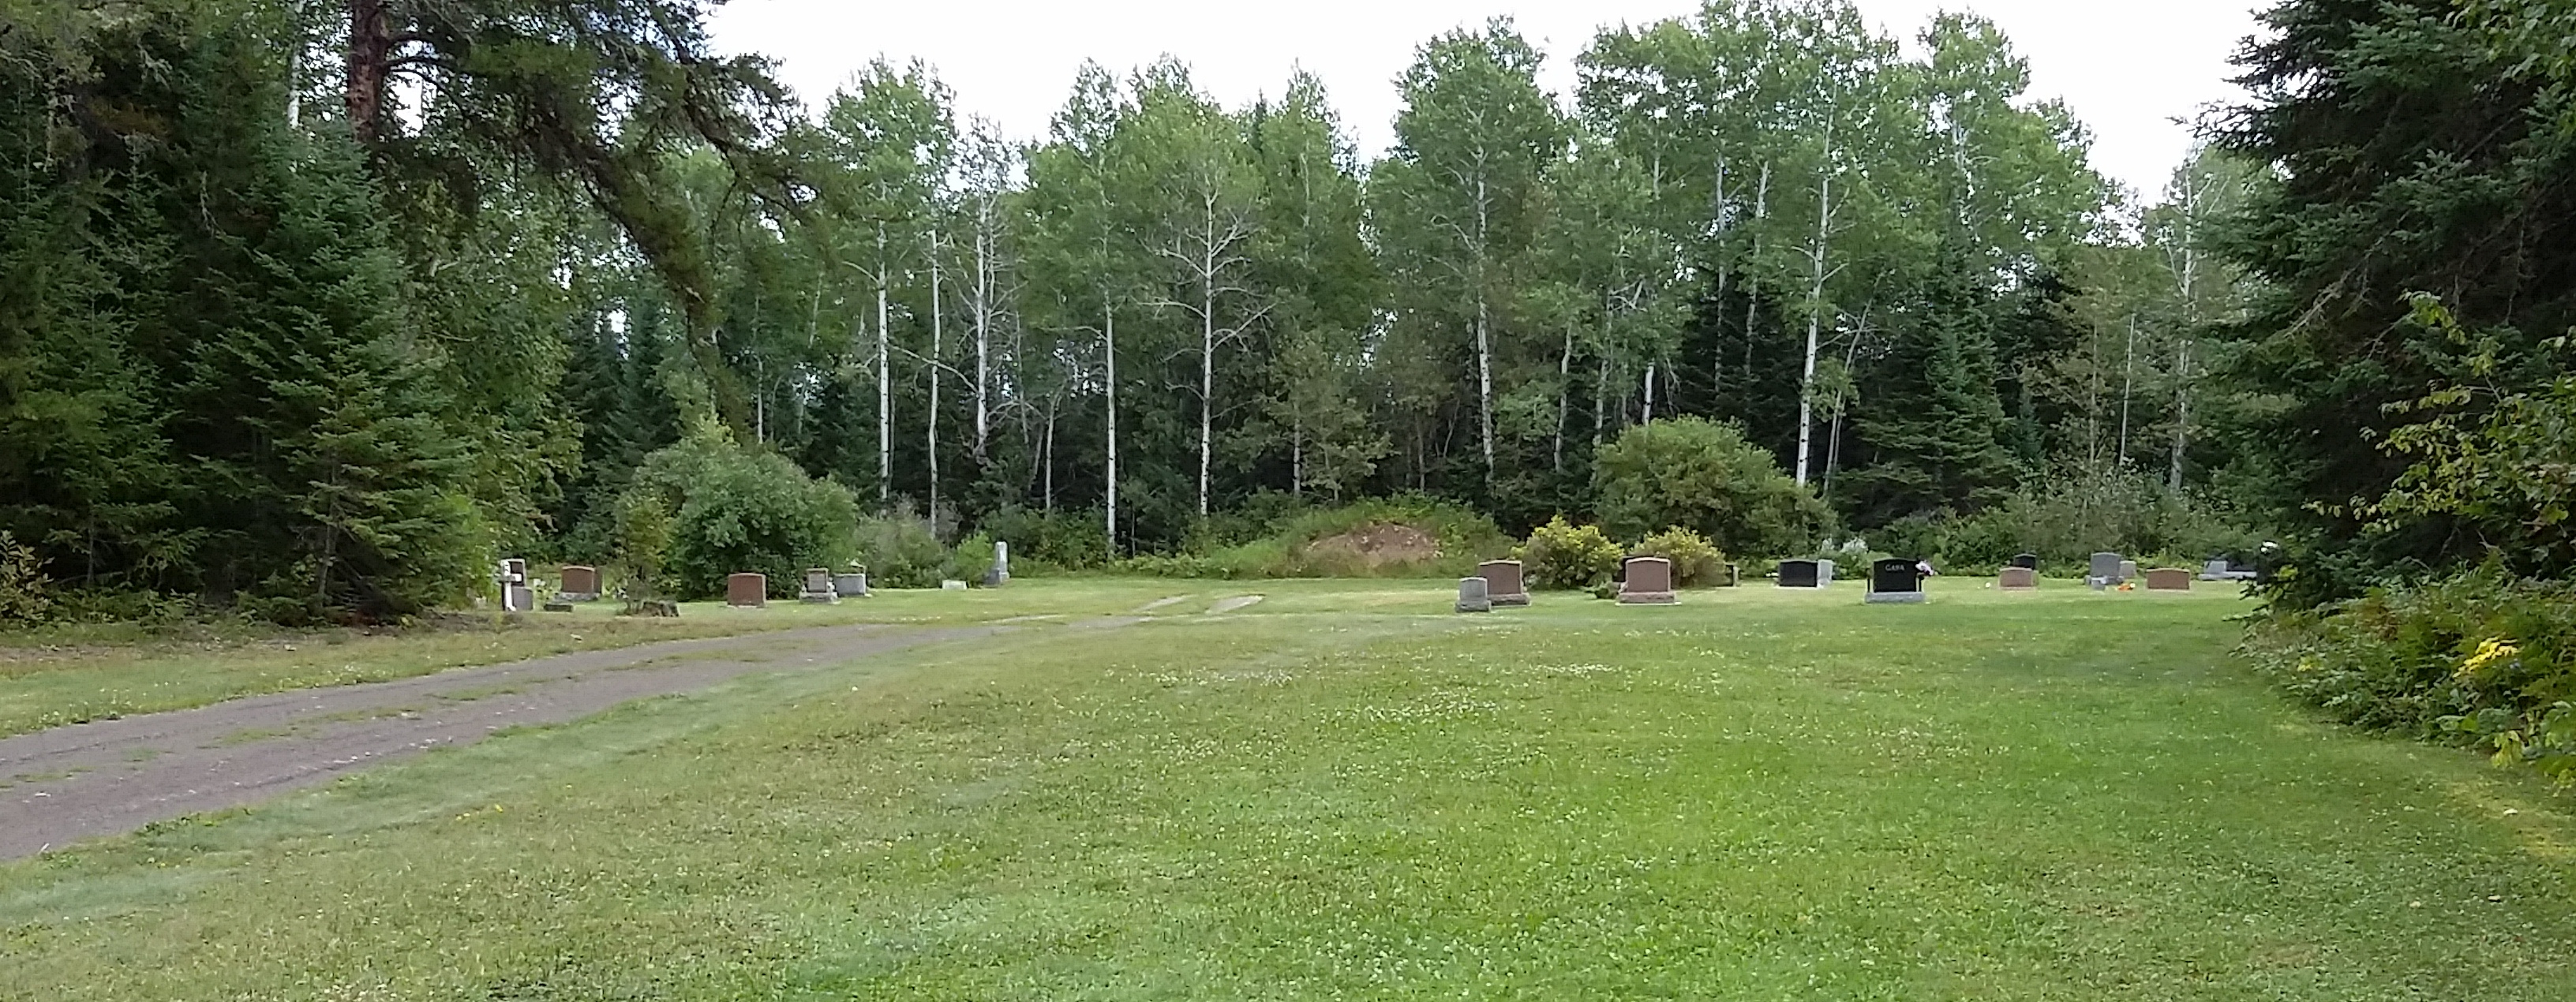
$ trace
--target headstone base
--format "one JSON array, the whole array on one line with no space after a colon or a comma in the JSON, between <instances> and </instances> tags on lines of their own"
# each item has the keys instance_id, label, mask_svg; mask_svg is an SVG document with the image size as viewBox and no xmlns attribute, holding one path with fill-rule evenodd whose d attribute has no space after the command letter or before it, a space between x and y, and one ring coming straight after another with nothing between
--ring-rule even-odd
<instances>
[{"instance_id":1,"label":"headstone base","mask_svg":"<svg viewBox=\"0 0 2576 1002\"><path fill-rule=\"evenodd\" d=\"M1882 593L1874 592L1868 594L1865 599L1866 604L1928 604L1928 594L1921 592L1896 592Z\"/></svg>"},{"instance_id":2,"label":"headstone base","mask_svg":"<svg viewBox=\"0 0 2576 1002\"><path fill-rule=\"evenodd\" d=\"M1527 593L1511 595L1489 595L1489 604L1495 607L1526 607L1531 605L1531 598Z\"/></svg>"},{"instance_id":3,"label":"headstone base","mask_svg":"<svg viewBox=\"0 0 2576 1002\"><path fill-rule=\"evenodd\" d=\"M837 604L838 598L836 594L830 593L802 593L799 601L805 604L813 604L824 605Z\"/></svg>"},{"instance_id":4,"label":"headstone base","mask_svg":"<svg viewBox=\"0 0 2576 1002\"><path fill-rule=\"evenodd\" d=\"M1617 601L1624 605L1673 605L1678 603L1678 596L1672 591L1650 592L1630 592L1624 591L1619 594Z\"/></svg>"},{"instance_id":5,"label":"headstone base","mask_svg":"<svg viewBox=\"0 0 2576 1002\"><path fill-rule=\"evenodd\" d=\"M602 595L595 593L581 593L561 592L556 595L555 603L588 603L600 601Z\"/></svg>"}]
</instances>

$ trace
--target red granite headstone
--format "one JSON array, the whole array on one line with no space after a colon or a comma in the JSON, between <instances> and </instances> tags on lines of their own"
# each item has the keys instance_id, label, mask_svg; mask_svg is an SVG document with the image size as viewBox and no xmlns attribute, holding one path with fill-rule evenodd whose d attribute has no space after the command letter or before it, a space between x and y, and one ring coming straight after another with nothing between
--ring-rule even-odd
<instances>
[{"instance_id":1,"label":"red granite headstone","mask_svg":"<svg viewBox=\"0 0 2576 1002\"><path fill-rule=\"evenodd\" d=\"M1636 557L1627 560L1625 580L1619 593L1618 601L1623 604L1672 604L1678 601L1673 589L1671 561L1660 557Z\"/></svg>"},{"instance_id":2,"label":"red granite headstone","mask_svg":"<svg viewBox=\"0 0 2576 1002\"><path fill-rule=\"evenodd\" d=\"M765 607L767 594L766 575L757 573L740 573L729 576L727 583L727 603L733 607L755 608Z\"/></svg>"},{"instance_id":3,"label":"red granite headstone","mask_svg":"<svg viewBox=\"0 0 2576 1002\"><path fill-rule=\"evenodd\" d=\"M2151 591L2192 591L2194 579L2192 573L2183 569L2166 568L2149 570L2145 573L2146 587Z\"/></svg>"},{"instance_id":4,"label":"red granite headstone","mask_svg":"<svg viewBox=\"0 0 2576 1002\"><path fill-rule=\"evenodd\" d=\"M595 567L571 565L561 567L561 578L558 591L579 601L595 600L601 593L600 573Z\"/></svg>"},{"instance_id":5,"label":"red granite headstone","mask_svg":"<svg viewBox=\"0 0 2576 1002\"><path fill-rule=\"evenodd\" d=\"M1478 573L1487 583L1488 601L1495 607L1526 606L1531 602L1526 590L1523 565L1520 561L1503 560L1486 562L1479 565Z\"/></svg>"}]
</instances>

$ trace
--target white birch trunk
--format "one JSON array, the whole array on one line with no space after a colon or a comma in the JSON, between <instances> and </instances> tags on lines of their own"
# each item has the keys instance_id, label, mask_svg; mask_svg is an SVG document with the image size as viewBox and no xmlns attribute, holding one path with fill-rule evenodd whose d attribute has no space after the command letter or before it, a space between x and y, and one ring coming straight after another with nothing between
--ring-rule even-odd
<instances>
[{"instance_id":1,"label":"white birch trunk","mask_svg":"<svg viewBox=\"0 0 2576 1002\"><path fill-rule=\"evenodd\" d=\"M1812 281L1804 361L1800 388L1798 452L1795 480L1801 487L1809 484L1812 452L1814 381L1817 368L1824 303L1823 294L1827 276L1826 261L1832 214L1831 187L1832 170L1830 129L1827 130L1825 148L1825 161L1820 178L1817 237L1810 253Z\"/></svg>"},{"instance_id":2,"label":"white birch trunk","mask_svg":"<svg viewBox=\"0 0 2576 1002\"><path fill-rule=\"evenodd\" d=\"M1105 523L1113 556L1117 549L1118 492L1118 443L1117 380L1114 302L1104 295L1104 351L1106 374L1106 429L1105 458L1106 462Z\"/></svg>"},{"instance_id":3,"label":"white birch trunk","mask_svg":"<svg viewBox=\"0 0 2576 1002\"><path fill-rule=\"evenodd\" d=\"M1197 490L1197 511L1202 518L1209 514L1212 443L1213 356L1217 336L1214 323L1216 258L1213 211L1208 219L1208 238L1203 245L1200 313L1202 332Z\"/></svg>"},{"instance_id":4,"label":"white birch trunk","mask_svg":"<svg viewBox=\"0 0 2576 1002\"><path fill-rule=\"evenodd\" d=\"M1480 170L1476 183L1476 237L1474 279L1476 287L1473 291L1476 312L1474 336L1478 370L1481 446L1485 469L1485 484L1490 493L1496 468L1492 399L1493 393L1491 336L1485 259L1489 240L1488 186Z\"/></svg>"},{"instance_id":5,"label":"white birch trunk","mask_svg":"<svg viewBox=\"0 0 2576 1002\"><path fill-rule=\"evenodd\" d=\"M935 233L928 246L931 286L930 316L932 335L929 358L925 367L930 379L926 428L926 453L929 478L928 500L929 514L935 530L938 525L940 474L938 451L938 433L942 383L939 370L944 346L942 277L937 239Z\"/></svg>"},{"instance_id":6,"label":"white birch trunk","mask_svg":"<svg viewBox=\"0 0 2576 1002\"><path fill-rule=\"evenodd\" d=\"M878 259L876 297L876 371L878 388L880 503L891 498L891 458L892 440L889 313L888 291L889 275L884 262L885 238L881 230L878 236Z\"/></svg>"},{"instance_id":7,"label":"white birch trunk","mask_svg":"<svg viewBox=\"0 0 2576 1002\"><path fill-rule=\"evenodd\" d=\"M1566 427L1569 418L1571 389L1570 380L1570 367L1575 345L1575 326L1568 322L1565 331L1564 344L1560 359L1559 375L1560 395L1552 455L1552 470L1561 473L1563 469L1563 457Z\"/></svg>"}]
</instances>

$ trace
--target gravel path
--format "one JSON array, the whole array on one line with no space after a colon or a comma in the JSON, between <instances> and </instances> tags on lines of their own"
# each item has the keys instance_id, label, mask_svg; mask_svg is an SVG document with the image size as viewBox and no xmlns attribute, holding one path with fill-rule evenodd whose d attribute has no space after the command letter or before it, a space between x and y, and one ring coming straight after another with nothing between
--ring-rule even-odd
<instances>
[{"instance_id":1,"label":"gravel path","mask_svg":"<svg viewBox=\"0 0 2576 1002\"><path fill-rule=\"evenodd\" d=\"M239 699L200 708L102 721L0 739L0 861L28 856L83 838L131 831L153 822L249 804L437 747L469 745L502 728L568 722L638 699L700 690L743 675L834 664L931 643L989 635L995 627L912 630L865 625L816 628L585 652L386 682L299 691Z\"/></svg>"}]
</instances>

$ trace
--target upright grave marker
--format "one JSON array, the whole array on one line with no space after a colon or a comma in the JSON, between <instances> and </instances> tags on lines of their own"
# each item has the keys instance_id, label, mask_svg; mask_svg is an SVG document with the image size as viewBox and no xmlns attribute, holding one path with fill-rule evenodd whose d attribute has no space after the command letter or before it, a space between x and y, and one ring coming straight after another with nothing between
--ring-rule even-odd
<instances>
[{"instance_id":1,"label":"upright grave marker","mask_svg":"<svg viewBox=\"0 0 2576 1002\"><path fill-rule=\"evenodd\" d=\"M2035 591L2037 587L2037 573L2034 569L2015 566L2002 569L1998 582L1998 589L2006 591Z\"/></svg>"},{"instance_id":2,"label":"upright grave marker","mask_svg":"<svg viewBox=\"0 0 2576 1002\"><path fill-rule=\"evenodd\" d=\"M2010 567L2035 571L2039 568L2040 556L2034 553L2023 553L2013 557L2009 563Z\"/></svg>"},{"instance_id":3,"label":"upright grave marker","mask_svg":"<svg viewBox=\"0 0 2576 1002\"><path fill-rule=\"evenodd\" d=\"M1481 563L1478 568L1478 577L1485 581L1488 600L1494 607L1524 607L1530 605L1531 600L1526 590L1524 567L1521 562L1512 560L1498 560Z\"/></svg>"},{"instance_id":4,"label":"upright grave marker","mask_svg":"<svg viewBox=\"0 0 2576 1002\"><path fill-rule=\"evenodd\" d=\"M1777 583L1780 588L1818 589L1830 587L1834 576L1834 564L1832 560L1810 559L1801 559L1780 562L1777 574Z\"/></svg>"},{"instance_id":5,"label":"upright grave marker","mask_svg":"<svg viewBox=\"0 0 2576 1002\"><path fill-rule=\"evenodd\" d=\"M600 574L596 567L576 565L566 565L561 568L558 601L571 603L594 602L600 599L602 592Z\"/></svg>"},{"instance_id":6,"label":"upright grave marker","mask_svg":"<svg viewBox=\"0 0 2576 1002\"><path fill-rule=\"evenodd\" d=\"M1929 600L1922 587L1923 577L1920 561L1900 558L1888 558L1873 563L1870 581L1870 590L1865 599L1868 604L1920 604Z\"/></svg>"},{"instance_id":7,"label":"upright grave marker","mask_svg":"<svg viewBox=\"0 0 2576 1002\"><path fill-rule=\"evenodd\" d=\"M2095 590L2104 590L2125 583L2126 578L2120 572L2125 559L2118 553L2103 552L2092 555L2086 583Z\"/></svg>"},{"instance_id":8,"label":"upright grave marker","mask_svg":"<svg viewBox=\"0 0 2576 1002\"><path fill-rule=\"evenodd\" d=\"M499 587L503 611L518 613L532 612L536 607L536 598L528 576L527 563L524 559L512 558L501 561L496 572L496 582Z\"/></svg>"},{"instance_id":9,"label":"upright grave marker","mask_svg":"<svg viewBox=\"0 0 2576 1002\"><path fill-rule=\"evenodd\" d=\"M869 591L867 574L864 569L854 569L854 571L833 575L833 589L837 597L846 598L869 597Z\"/></svg>"},{"instance_id":10,"label":"upright grave marker","mask_svg":"<svg viewBox=\"0 0 2576 1002\"><path fill-rule=\"evenodd\" d=\"M803 586L799 597L801 602L809 604L836 604L838 599L832 573L827 568L810 568L803 573Z\"/></svg>"},{"instance_id":11,"label":"upright grave marker","mask_svg":"<svg viewBox=\"0 0 2576 1002\"><path fill-rule=\"evenodd\" d=\"M996 541L993 562L985 577L986 587L998 588L1007 584L1010 578L1008 542Z\"/></svg>"},{"instance_id":12,"label":"upright grave marker","mask_svg":"<svg viewBox=\"0 0 2576 1002\"><path fill-rule=\"evenodd\" d=\"M2145 573L2146 587L2151 591L2193 591L2193 575L2186 569L2171 568L2152 569Z\"/></svg>"},{"instance_id":13,"label":"upright grave marker","mask_svg":"<svg viewBox=\"0 0 2576 1002\"><path fill-rule=\"evenodd\" d=\"M1618 595L1618 601L1623 604L1669 605L1677 602L1672 583L1672 565L1668 559L1659 557L1635 557L1628 560L1625 565L1626 575Z\"/></svg>"},{"instance_id":14,"label":"upright grave marker","mask_svg":"<svg viewBox=\"0 0 2576 1002\"><path fill-rule=\"evenodd\" d=\"M1455 611L1459 613L1491 613L1494 607L1488 591L1488 579L1481 576L1462 578L1459 583Z\"/></svg>"},{"instance_id":15,"label":"upright grave marker","mask_svg":"<svg viewBox=\"0 0 2576 1002\"><path fill-rule=\"evenodd\" d=\"M727 578L727 602L729 606L740 608L766 608L766 575L757 573L736 573Z\"/></svg>"}]
</instances>

